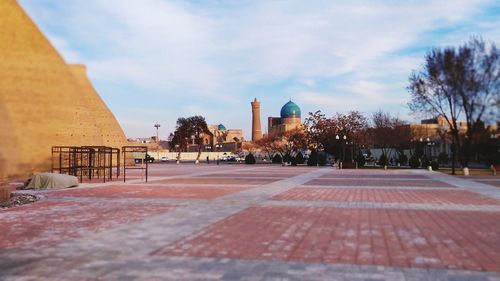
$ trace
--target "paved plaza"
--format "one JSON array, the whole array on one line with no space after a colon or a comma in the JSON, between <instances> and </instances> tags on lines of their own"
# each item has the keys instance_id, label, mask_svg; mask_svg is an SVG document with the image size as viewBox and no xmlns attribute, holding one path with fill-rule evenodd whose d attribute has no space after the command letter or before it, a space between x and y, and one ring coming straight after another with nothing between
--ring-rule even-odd
<instances>
[{"instance_id":1,"label":"paved plaza","mask_svg":"<svg viewBox=\"0 0 500 281\"><path fill-rule=\"evenodd\" d=\"M329 167L286 167L271 165L231 165L155 164L150 166L148 184L139 178L126 182L86 183L72 189L33 192L42 198L37 203L0 211L0 280L419 280L500 280L500 177L455 177L423 170L340 170Z\"/></svg>"}]
</instances>

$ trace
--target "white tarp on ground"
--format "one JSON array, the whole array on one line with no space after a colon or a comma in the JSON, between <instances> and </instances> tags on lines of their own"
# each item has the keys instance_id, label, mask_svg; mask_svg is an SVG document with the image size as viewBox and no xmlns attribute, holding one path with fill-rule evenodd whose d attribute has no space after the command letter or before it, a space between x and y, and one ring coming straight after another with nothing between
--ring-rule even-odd
<instances>
[{"instance_id":1,"label":"white tarp on ground","mask_svg":"<svg viewBox=\"0 0 500 281\"><path fill-rule=\"evenodd\" d=\"M29 183L24 189L50 189L65 188L75 186L79 184L77 177L67 175L51 173L39 173L41 174L34 175Z\"/></svg>"}]
</instances>

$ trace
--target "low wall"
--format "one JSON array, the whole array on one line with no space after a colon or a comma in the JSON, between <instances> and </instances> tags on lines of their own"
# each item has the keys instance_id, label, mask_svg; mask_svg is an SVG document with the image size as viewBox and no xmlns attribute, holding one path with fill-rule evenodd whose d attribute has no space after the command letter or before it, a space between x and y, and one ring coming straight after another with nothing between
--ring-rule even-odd
<instances>
[{"instance_id":1,"label":"low wall","mask_svg":"<svg viewBox=\"0 0 500 281\"><path fill-rule=\"evenodd\" d=\"M200 157L200 161L206 161L207 155L211 161L217 160L217 157L221 158L224 156L234 156L234 154L230 152L202 152ZM176 152L165 152L147 151L150 156L155 158L155 162L165 156L167 157L169 161L175 161L177 157L178 153ZM196 152L182 152L180 156L180 160L183 161L193 161L197 159L198 153Z\"/></svg>"}]
</instances>

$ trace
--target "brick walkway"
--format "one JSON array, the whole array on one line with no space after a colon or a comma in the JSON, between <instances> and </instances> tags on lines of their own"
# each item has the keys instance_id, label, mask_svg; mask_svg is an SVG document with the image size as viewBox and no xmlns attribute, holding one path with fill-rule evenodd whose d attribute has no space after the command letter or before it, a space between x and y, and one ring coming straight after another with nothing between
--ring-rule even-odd
<instances>
[{"instance_id":1,"label":"brick walkway","mask_svg":"<svg viewBox=\"0 0 500 281\"><path fill-rule=\"evenodd\" d=\"M426 171L340 170L328 168L286 167L274 166L160 164L151 166L150 181L145 183L138 179L128 182L88 183L74 189L36 192L43 198L35 204L0 211L0 280L500 280L500 190L496 185L496 178L459 178Z\"/></svg>"}]
</instances>

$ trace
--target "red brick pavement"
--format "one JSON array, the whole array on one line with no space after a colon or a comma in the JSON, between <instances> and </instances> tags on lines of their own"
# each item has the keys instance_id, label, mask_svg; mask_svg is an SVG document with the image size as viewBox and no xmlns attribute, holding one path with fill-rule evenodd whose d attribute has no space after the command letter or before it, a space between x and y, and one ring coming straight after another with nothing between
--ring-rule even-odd
<instances>
[{"instance_id":1,"label":"red brick pavement","mask_svg":"<svg viewBox=\"0 0 500 281\"><path fill-rule=\"evenodd\" d=\"M298 174L270 173L252 173L254 174L246 173L230 173L228 174L218 174L206 175L198 176L196 177L215 178L269 178L267 177L274 178L282 179L295 176Z\"/></svg>"},{"instance_id":2,"label":"red brick pavement","mask_svg":"<svg viewBox=\"0 0 500 281\"><path fill-rule=\"evenodd\" d=\"M369 174L349 173L329 173L321 176L320 178L348 178L371 179L429 179L429 178L421 175L401 174L388 173L386 174L379 173L375 174Z\"/></svg>"},{"instance_id":3,"label":"red brick pavement","mask_svg":"<svg viewBox=\"0 0 500 281\"><path fill-rule=\"evenodd\" d=\"M500 222L497 212L436 211L380 209L348 209L301 207L252 207L217 223L188 238L179 241L159 251L163 255L230 258L282 260L370 265L428 268L441 268L475 270L500 271Z\"/></svg>"},{"instance_id":4,"label":"red brick pavement","mask_svg":"<svg viewBox=\"0 0 500 281\"><path fill-rule=\"evenodd\" d=\"M257 178L251 179L221 178L210 178L204 177L206 178L182 178L162 180L155 181L151 181L151 183L163 183L167 184L169 183L180 184L178 183L185 184L225 184L244 185L255 184L253 185L262 184L269 184L280 179L262 179Z\"/></svg>"},{"instance_id":5,"label":"red brick pavement","mask_svg":"<svg viewBox=\"0 0 500 281\"><path fill-rule=\"evenodd\" d=\"M65 240L82 237L86 234L98 232L144 219L153 215L163 213L176 207L157 204L142 204L136 203L128 204L108 202L102 203L61 202L43 201L32 204L0 211L0 249L11 249L18 248L29 249L53 246Z\"/></svg>"},{"instance_id":6,"label":"red brick pavement","mask_svg":"<svg viewBox=\"0 0 500 281\"><path fill-rule=\"evenodd\" d=\"M133 185L120 185L104 186L85 189L76 189L50 192L44 193L50 197L89 197L112 198L177 198L181 199L185 198L196 199L212 199L238 192L250 188L245 186L231 187L211 187L203 186L181 187L172 187L153 185L141 185L135 184Z\"/></svg>"},{"instance_id":7,"label":"red brick pavement","mask_svg":"<svg viewBox=\"0 0 500 281\"><path fill-rule=\"evenodd\" d=\"M152 170L154 171L149 170L148 172L148 176L162 176L160 177L175 176L184 175L194 172L190 170L184 170L184 171L180 169L169 171L171 170Z\"/></svg>"},{"instance_id":8,"label":"red brick pavement","mask_svg":"<svg viewBox=\"0 0 500 281\"><path fill-rule=\"evenodd\" d=\"M356 186L379 187L403 186L420 187L455 187L445 182L430 180L380 180L358 179L332 179L318 178L305 183L305 185L312 185L335 186Z\"/></svg>"},{"instance_id":9,"label":"red brick pavement","mask_svg":"<svg viewBox=\"0 0 500 281\"><path fill-rule=\"evenodd\" d=\"M333 201L356 202L398 203L445 204L473 204L477 205L500 204L500 200L493 199L470 192L461 190L406 190L402 189L398 190L392 189L341 188L337 189L327 188L293 188L293 189L277 195L272 198L274 200L293 200L316 201Z\"/></svg>"}]
</instances>

